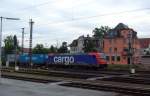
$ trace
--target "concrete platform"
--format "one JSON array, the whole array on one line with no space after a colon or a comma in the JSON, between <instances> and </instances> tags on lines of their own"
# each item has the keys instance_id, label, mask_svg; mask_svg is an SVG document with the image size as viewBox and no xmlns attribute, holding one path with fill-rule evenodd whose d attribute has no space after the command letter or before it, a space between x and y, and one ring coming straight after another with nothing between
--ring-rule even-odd
<instances>
[{"instance_id":1,"label":"concrete platform","mask_svg":"<svg viewBox=\"0 0 150 96\"><path fill-rule=\"evenodd\" d=\"M110 92L98 91L84 89L74 88L69 87L65 87L57 85L57 83L48 83L50 84L37 83L25 81L16 80L8 79L3 79L5 78L1 79L0 88L0 96L123 96L121 93L120 95L117 93ZM128 95L123 95L126 96Z\"/></svg>"}]
</instances>

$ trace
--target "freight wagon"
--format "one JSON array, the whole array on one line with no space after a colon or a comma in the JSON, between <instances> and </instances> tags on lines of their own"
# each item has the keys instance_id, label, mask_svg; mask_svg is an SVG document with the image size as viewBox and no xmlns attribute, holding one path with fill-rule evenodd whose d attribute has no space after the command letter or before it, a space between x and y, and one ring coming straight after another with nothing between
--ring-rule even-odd
<instances>
[{"instance_id":1,"label":"freight wagon","mask_svg":"<svg viewBox=\"0 0 150 96\"><path fill-rule=\"evenodd\" d=\"M45 66L46 62L47 64L47 58L46 60L47 55L43 54L33 54L32 57L32 64L35 66ZM22 54L24 55L19 55L18 60L20 66L25 66L23 67L28 66L29 66L29 62L30 58L28 54Z\"/></svg>"}]
</instances>

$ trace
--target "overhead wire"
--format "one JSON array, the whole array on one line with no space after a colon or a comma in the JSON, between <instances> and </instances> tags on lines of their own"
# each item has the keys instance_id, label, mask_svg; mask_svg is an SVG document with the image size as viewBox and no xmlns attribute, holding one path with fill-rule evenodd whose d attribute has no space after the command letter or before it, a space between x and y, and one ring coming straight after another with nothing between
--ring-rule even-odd
<instances>
[{"instance_id":1,"label":"overhead wire","mask_svg":"<svg viewBox=\"0 0 150 96\"><path fill-rule=\"evenodd\" d=\"M79 17L79 18L74 18L69 20L64 20L64 21L54 21L54 22L45 23L44 25L48 24L47 25L52 25L52 24L62 24L62 23L74 22L74 21L85 20L85 19L92 19L92 18L104 17L104 16L118 15L118 14L133 13L133 12L137 12L137 11L145 11L145 10L150 10L150 8L140 8L140 9L126 10L126 11L120 11L120 12L105 13L105 14L94 15L95 16ZM42 25L43 25L43 24Z\"/></svg>"},{"instance_id":2,"label":"overhead wire","mask_svg":"<svg viewBox=\"0 0 150 96\"><path fill-rule=\"evenodd\" d=\"M22 8L16 11L15 13L23 13L25 10L33 9L33 8L41 7L41 6L47 5L51 3L51 4L57 2L57 1L48 1L43 3L37 4L36 5L32 5L28 7ZM84 4L91 4L91 2L93 2L93 0L90 0L91 1L85 2L85 3L80 3L76 5L73 5L72 7L69 7L67 9L72 9L73 12L73 8L75 8ZM31 16L32 18L37 18L37 16ZM22 22L26 22L26 20L22 20ZM73 18L73 15L72 18ZM58 0L59 1L59 0Z\"/></svg>"},{"instance_id":3,"label":"overhead wire","mask_svg":"<svg viewBox=\"0 0 150 96\"><path fill-rule=\"evenodd\" d=\"M91 16L83 17L75 18L74 13L72 12L73 15L72 16L71 20L56 21L52 22L46 23L43 25L49 24L47 25L56 24L60 24L69 22L82 20L86 19L90 19L98 17L102 17L106 16L119 14L130 13L140 11L146 10L150 10L150 8L140 8L142 9L137 9L124 11L118 12L108 13L102 14ZM43 6L53 2L55 1L48 1L43 3L42 3L28 7L20 9L22 10L20 11L25 10L32 8ZM74 11L75 6L73 6L72 9L72 11ZM20 22L28 22L24 20L23 20ZM87 2L89 3L92 1ZM77 6L80 5L79 3Z\"/></svg>"},{"instance_id":4,"label":"overhead wire","mask_svg":"<svg viewBox=\"0 0 150 96\"><path fill-rule=\"evenodd\" d=\"M150 8L140 8L140 9L126 10L127 11L114 12L102 14L95 15L91 16L89 16L85 17L87 16L83 17L75 18L74 14L75 15L74 13L71 20L67 20L59 21L50 22L43 24L42 25L49 25L58 24L62 24L70 22L78 21L82 20L86 20L94 18L102 17L115 15L120 14L129 13L141 11L150 10ZM46 5L50 3L51 2L53 1L49 1L47 2L46 2L39 4L28 7L21 9L21 11L26 10L33 8L34 8ZM37 25L41 25L42 24L35 24ZM24 21L22 22L26 22L28 21ZM74 8L76 7L71 7ZM73 8L72 10L74 11Z\"/></svg>"},{"instance_id":5,"label":"overhead wire","mask_svg":"<svg viewBox=\"0 0 150 96\"><path fill-rule=\"evenodd\" d=\"M124 11L118 12L108 13L102 14L91 16L83 17L75 18L75 15L74 17L73 15L71 20L69 20L58 21L50 22L43 25L49 24L47 25L56 24L65 23L75 21L81 20L94 18L99 17L100 17L104 16L102 17L106 16L120 14L129 13L133 12L146 10L150 10L150 8L140 8L142 9L137 9ZM54 4L54 1L49 1L35 5L29 6L31 7L22 8L20 11L22 12L24 10L28 10L29 9L38 7L46 5L53 2ZM75 10L73 8L75 8L75 6L72 6L72 10L73 11ZM21 22L28 22L25 20L21 20ZM81 5L82 4L78 4L77 6ZM92 1L87 2L89 3ZM73 12L72 13L74 16ZM17 12L19 12L18 10Z\"/></svg>"},{"instance_id":6,"label":"overhead wire","mask_svg":"<svg viewBox=\"0 0 150 96\"><path fill-rule=\"evenodd\" d=\"M35 5L32 5L28 7L25 7L18 10L15 10L13 13L19 14L19 15L23 13L24 14L23 12L27 10L28 10L33 8L41 7L41 6L47 5L51 3L55 3L56 2L56 0L53 0L53 1L51 0L51 1L46 1L47 2L40 3ZM21 22L24 22L24 23L27 22L27 20L21 18ZM32 18L37 18L36 16L28 16ZM21 13L19 14L19 13Z\"/></svg>"}]
</instances>

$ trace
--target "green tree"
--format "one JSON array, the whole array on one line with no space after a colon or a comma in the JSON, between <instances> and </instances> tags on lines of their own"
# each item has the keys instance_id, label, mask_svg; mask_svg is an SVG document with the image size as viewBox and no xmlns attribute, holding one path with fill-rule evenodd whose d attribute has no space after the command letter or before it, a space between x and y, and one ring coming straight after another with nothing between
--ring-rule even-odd
<instances>
[{"instance_id":1,"label":"green tree","mask_svg":"<svg viewBox=\"0 0 150 96\"><path fill-rule=\"evenodd\" d=\"M85 53L90 52L92 52L97 51L95 47L95 45L90 38L84 41L84 48L83 49Z\"/></svg>"},{"instance_id":2,"label":"green tree","mask_svg":"<svg viewBox=\"0 0 150 96\"><path fill-rule=\"evenodd\" d=\"M44 48L43 44L38 44L33 48L33 52L32 50L33 54L47 54L49 52L48 48Z\"/></svg>"},{"instance_id":3,"label":"green tree","mask_svg":"<svg viewBox=\"0 0 150 96\"><path fill-rule=\"evenodd\" d=\"M49 51L51 53L56 53L57 52L57 48L52 45L51 44Z\"/></svg>"},{"instance_id":4,"label":"green tree","mask_svg":"<svg viewBox=\"0 0 150 96\"><path fill-rule=\"evenodd\" d=\"M67 42L62 42L62 44L60 48L58 50L59 53L68 53L69 51L68 52Z\"/></svg>"},{"instance_id":5,"label":"green tree","mask_svg":"<svg viewBox=\"0 0 150 96\"><path fill-rule=\"evenodd\" d=\"M99 39L100 47L101 51L103 47L103 42L104 36L111 28L107 26L101 26L100 28L96 28L93 30L94 36L93 34L94 38Z\"/></svg>"},{"instance_id":6,"label":"green tree","mask_svg":"<svg viewBox=\"0 0 150 96\"><path fill-rule=\"evenodd\" d=\"M5 54L9 54L13 53L14 49L14 37L10 35L11 36L7 36L4 40L4 46Z\"/></svg>"},{"instance_id":7,"label":"green tree","mask_svg":"<svg viewBox=\"0 0 150 96\"><path fill-rule=\"evenodd\" d=\"M106 32L107 33L111 28L107 26L101 26L100 28L96 28L93 30L94 36L95 37L101 39L103 39Z\"/></svg>"}]
</instances>

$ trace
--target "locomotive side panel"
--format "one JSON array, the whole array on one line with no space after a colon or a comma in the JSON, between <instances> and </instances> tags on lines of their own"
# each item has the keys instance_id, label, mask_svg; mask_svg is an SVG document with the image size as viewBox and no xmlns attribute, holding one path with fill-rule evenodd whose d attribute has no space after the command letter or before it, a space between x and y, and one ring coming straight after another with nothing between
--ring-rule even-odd
<instances>
[{"instance_id":1,"label":"locomotive side panel","mask_svg":"<svg viewBox=\"0 0 150 96\"><path fill-rule=\"evenodd\" d=\"M92 65L90 64L94 65L97 64L97 61L95 56L93 55L51 55L49 56L48 57L48 63L51 64L69 64L67 65L71 64L69 65L73 64L76 65L74 64L81 65Z\"/></svg>"}]
</instances>

